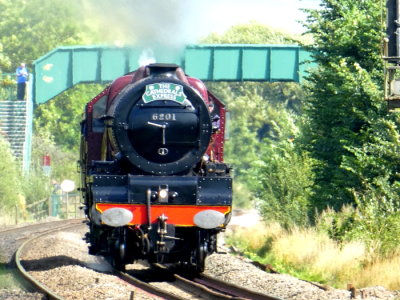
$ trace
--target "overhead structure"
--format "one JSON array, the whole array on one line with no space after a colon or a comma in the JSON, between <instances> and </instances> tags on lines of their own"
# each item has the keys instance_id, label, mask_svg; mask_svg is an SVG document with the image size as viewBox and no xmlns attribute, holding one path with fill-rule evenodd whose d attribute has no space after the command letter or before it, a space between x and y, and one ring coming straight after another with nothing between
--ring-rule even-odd
<instances>
[{"instance_id":1,"label":"overhead structure","mask_svg":"<svg viewBox=\"0 0 400 300\"><path fill-rule=\"evenodd\" d=\"M305 73L306 69L310 67L311 54L298 46L292 45L228 45L194 45L186 48L184 55L184 62L182 65L187 73L203 80L210 81L292 81L299 82Z\"/></svg>"},{"instance_id":2,"label":"overhead structure","mask_svg":"<svg viewBox=\"0 0 400 300\"><path fill-rule=\"evenodd\" d=\"M384 43L384 54L383 58L385 63L385 100L387 101L389 110L400 109L400 0L387 0L386 3L387 18L386 23L386 37Z\"/></svg>"},{"instance_id":3,"label":"overhead structure","mask_svg":"<svg viewBox=\"0 0 400 300\"><path fill-rule=\"evenodd\" d=\"M205 81L292 81L299 82L305 74L306 70L312 66L310 53L298 46L290 45L220 45L190 45L185 48L182 53L177 53L176 57L157 57L152 58L146 57L146 53L134 48L99 46L85 46L63 47L57 48L34 62L34 75L33 98L36 105L44 103L66 90L79 83L105 83L136 69L141 65L145 59L151 59L158 62L175 63L181 65L187 74Z\"/></svg>"},{"instance_id":4,"label":"overhead structure","mask_svg":"<svg viewBox=\"0 0 400 300\"><path fill-rule=\"evenodd\" d=\"M400 11L400 5L399 0L387 0L386 4L387 18L386 22L386 26L387 46L386 53L385 53L387 57L400 57L400 25L399 21Z\"/></svg>"}]
</instances>

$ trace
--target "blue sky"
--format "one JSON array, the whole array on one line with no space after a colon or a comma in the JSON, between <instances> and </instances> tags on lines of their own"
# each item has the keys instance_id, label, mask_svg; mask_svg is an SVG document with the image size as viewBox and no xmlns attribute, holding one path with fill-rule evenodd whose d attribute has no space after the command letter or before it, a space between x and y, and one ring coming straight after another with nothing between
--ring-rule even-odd
<instances>
[{"instance_id":1,"label":"blue sky","mask_svg":"<svg viewBox=\"0 0 400 300\"><path fill-rule=\"evenodd\" d=\"M296 21L301 20L305 20L305 14L299 9L304 8L318 8L321 0L203 0L204 8L207 12L207 19L201 33L205 35L210 32L217 32L221 33L233 25L243 23L248 23L251 19L278 29L282 29L294 33L301 33L305 29Z\"/></svg>"}]
</instances>

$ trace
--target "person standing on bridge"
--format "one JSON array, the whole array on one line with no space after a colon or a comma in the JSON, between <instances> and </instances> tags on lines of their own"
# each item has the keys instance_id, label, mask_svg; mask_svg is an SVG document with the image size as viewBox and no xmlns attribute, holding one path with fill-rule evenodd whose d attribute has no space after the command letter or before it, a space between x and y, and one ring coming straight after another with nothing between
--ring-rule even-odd
<instances>
[{"instance_id":1,"label":"person standing on bridge","mask_svg":"<svg viewBox=\"0 0 400 300\"><path fill-rule=\"evenodd\" d=\"M26 83L28 80L28 71L25 65L25 63L21 63L21 65L16 69L17 81L17 100L23 100L25 99L26 87Z\"/></svg>"}]
</instances>

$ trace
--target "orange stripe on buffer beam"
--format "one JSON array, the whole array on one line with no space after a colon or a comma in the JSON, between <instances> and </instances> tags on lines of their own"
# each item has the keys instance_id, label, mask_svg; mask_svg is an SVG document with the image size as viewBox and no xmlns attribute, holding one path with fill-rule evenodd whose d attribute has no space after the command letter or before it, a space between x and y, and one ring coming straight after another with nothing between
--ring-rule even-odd
<instances>
[{"instance_id":1,"label":"orange stripe on buffer beam","mask_svg":"<svg viewBox=\"0 0 400 300\"><path fill-rule=\"evenodd\" d=\"M167 223L176 225L177 226L195 226L193 219L196 214L205 210L214 210L224 214L225 215L231 211L231 206L202 206L168 205L151 205L151 223L155 223L158 221L158 217L163 214L168 218ZM127 225L148 224L147 215L147 207L143 204L120 204L100 203L96 203L96 209L102 213L108 209L113 208L123 208L133 212L133 220Z\"/></svg>"}]
</instances>

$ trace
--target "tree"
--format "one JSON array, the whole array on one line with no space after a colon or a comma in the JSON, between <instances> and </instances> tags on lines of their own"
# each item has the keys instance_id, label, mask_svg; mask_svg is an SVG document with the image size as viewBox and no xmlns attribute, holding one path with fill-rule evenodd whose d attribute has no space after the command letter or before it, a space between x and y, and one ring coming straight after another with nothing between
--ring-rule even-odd
<instances>
[{"instance_id":1,"label":"tree","mask_svg":"<svg viewBox=\"0 0 400 300\"><path fill-rule=\"evenodd\" d=\"M53 141L64 151L78 153L80 140L80 124L86 103L88 102L102 90L105 87L97 84L87 85L82 84L74 87L72 89L65 92L46 103L39 106L35 111L34 127L37 134L44 136L50 136Z\"/></svg>"},{"instance_id":2,"label":"tree","mask_svg":"<svg viewBox=\"0 0 400 300\"><path fill-rule=\"evenodd\" d=\"M10 60L12 64L5 68L6 71L13 72L16 65L23 61L29 64L54 48L61 45L74 45L93 41L89 27L85 26L83 22L83 14L76 2L68 2L60 0L49 1L43 0L4 0L0 2L0 42L3 46L3 52Z\"/></svg>"},{"instance_id":3,"label":"tree","mask_svg":"<svg viewBox=\"0 0 400 300\"><path fill-rule=\"evenodd\" d=\"M357 63L369 72L371 72L378 66L382 65L380 53L380 47L382 39L383 25L381 20L383 7L378 1L366 0L355 1L347 0L322 0L320 8L315 10L309 9L305 11L309 14L307 20L304 25L308 29L308 33L312 34L314 42L310 47L319 65L326 65L341 58L346 58L351 63ZM380 76L381 72L378 69L374 74Z\"/></svg>"},{"instance_id":4,"label":"tree","mask_svg":"<svg viewBox=\"0 0 400 300\"><path fill-rule=\"evenodd\" d=\"M96 40L97 35L84 23L84 12L80 9L79 1L73 1L67 2L59 0L50 1L40 0L2 0L0 4L0 71L5 72L14 72L16 66L23 61L30 64L38 58L56 47L63 45L89 44ZM8 208L18 202L17 193L23 193L28 203L47 197L51 191L51 179L45 176L41 169L41 157L47 153L51 154L53 161L53 167L52 180L59 180L67 178L76 179L77 146L79 142L79 123L85 104L96 92L92 93L83 88L80 96L74 91L59 96L60 103L49 104L50 109L46 110L46 105L34 112L41 118L35 121L36 125L34 141L40 140L39 144L34 142L32 165L29 176L24 177L22 185L8 165L15 166L16 162L5 159L1 160L6 165L2 181L5 185L0 187L0 201L6 202ZM4 78L0 84L5 85L12 84L12 79ZM69 151L57 147L53 144L55 139ZM8 156L4 153L3 158Z\"/></svg>"},{"instance_id":5,"label":"tree","mask_svg":"<svg viewBox=\"0 0 400 300\"><path fill-rule=\"evenodd\" d=\"M77 161L79 157L78 152L68 151L63 150L61 147L55 144L48 132L42 132L34 134L33 143L32 160L29 174L24 179L23 189L27 204L43 199L47 198L52 194L54 183L60 184L63 180L68 179L78 183L80 179L77 170ZM42 160L44 155L49 155L51 159L51 172L50 176L45 175L42 168Z\"/></svg>"},{"instance_id":6,"label":"tree","mask_svg":"<svg viewBox=\"0 0 400 300\"><path fill-rule=\"evenodd\" d=\"M11 62L8 56L6 56L3 52L3 46L0 42L0 72L7 69L11 66Z\"/></svg>"},{"instance_id":7,"label":"tree","mask_svg":"<svg viewBox=\"0 0 400 300\"><path fill-rule=\"evenodd\" d=\"M319 67L309 75L308 97L305 103L304 127L302 140L304 147L316 161L315 169L316 179L313 202L320 210L329 205L338 209L345 203L355 203L352 190L360 185L360 177L342 165L344 161L355 156L351 149L362 147L369 139L369 129L380 118L386 115L383 104L381 90L383 71L380 55L380 42L382 37L381 12L380 4L373 0L354 1L350 0L323 0L319 10L308 10L309 14L306 25L313 35L315 43L312 47L314 54L314 58Z\"/></svg>"},{"instance_id":8,"label":"tree","mask_svg":"<svg viewBox=\"0 0 400 300\"><path fill-rule=\"evenodd\" d=\"M293 225L305 226L309 224L310 214L312 210L309 200L312 195L312 187L314 180L314 175L312 170L313 162L305 153L302 153L297 149L295 140L291 139L285 140L283 139L279 142L263 147L263 153L253 167L256 169L254 180L256 184L256 193L261 212L266 220L275 220L287 228Z\"/></svg>"},{"instance_id":9,"label":"tree","mask_svg":"<svg viewBox=\"0 0 400 300\"><path fill-rule=\"evenodd\" d=\"M294 138L298 136L297 117L301 110L301 100L304 96L300 85L296 83L280 82L249 82L225 83L207 83L208 87L227 103L230 114L229 130L229 138L226 144L226 160L233 165L235 177L234 203L248 206L251 199L256 201L252 203L260 207L265 219L273 219L287 223L298 222L302 224L307 223L309 189L312 179L308 157L300 155L292 142ZM221 36L214 34L202 41L207 43L282 44L292 43L300 37L293 37L257 23L251 23L243 25L234 26Z\"/></svg>"},{"instance_id":10,"label":"tree","mask_svg":"<svg viewBox=\"0 0 400 300\"><path fill-rule=\"evenodd\" d=\"M301 40L306 41L309 39L295 35L292 35L286 32L281 31L274 29L254 21L251 22L246 24L237 25L233 26L221 35L214 32L200 42L204 43L208 43L215 44L213 43L224 44L293 44Z\"/></svg>"},{"instance_id":11,"label":"tree","mask_svg":"<svg viewBox=\"0 0 400 300\"><path fill-rule=\"evenodd\" d=\"M0 155L2 159L0 161L0 178L1 176L0 185L0 206L2 209L2 211L8 211L17 203L19 199L18 195L22 193L21 190L21 183L20 179L19 166L15 160L11 152L9 143L0 135Z\"/></svg>"}]
</instances>

